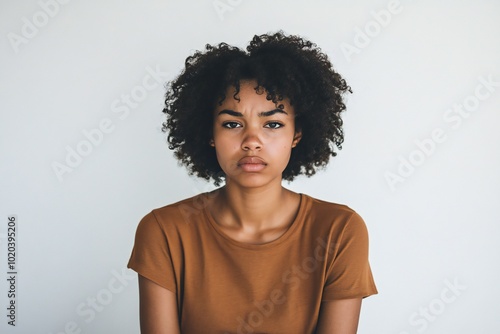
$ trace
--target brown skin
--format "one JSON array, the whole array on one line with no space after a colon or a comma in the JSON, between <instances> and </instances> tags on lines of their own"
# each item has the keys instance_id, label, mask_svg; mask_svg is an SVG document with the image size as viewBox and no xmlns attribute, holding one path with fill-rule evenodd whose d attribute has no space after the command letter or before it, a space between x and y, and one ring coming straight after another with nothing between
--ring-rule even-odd
<instances>
[{"instance_id":1,"label":"brown skin","mask_svg":"<svg viewBox=\"0 0 500 334\"><path fill-rule=\"evenodd\" d=\"M142 334L180 334L176 297L175 293L167 289L140 275L139 276L140 308L140 326Z\"/></svg>"},{"instance_id":2,"label":"brown skin","mask_svg":"<svg viewBox=\"0 0 500 334\"><path fill-rule=\"evenodd\" d=\"M322 302L317 328L315 334L356 334L359 321L359 318L362 300L361 298L357 298L353 299L348 299Z\"/></svg>"},{"instance_id":3,"label":"brown skin","mask_svg":"<svg viewBox=\"0 0 500 334\"><path fill-rule=\"evenodd\" d=\"M208 144L215 148L218 161L226 176L226 185L214 191L218 196L210 196L207 206L217 223L230 238L241 242L260 244L275 240L285 233L296 216L300 202L300 195L282 187L282 173L289 161L292 149L299 143L302 133L295 128L294 111L287 98L281 102L284 106L281 112L276 112L276 104L266 99L266 94L259 94L254 90L255 81L242 81L240 86L239 101L232 98L235 91L231 86L226 93L227 99L214 110L213 140ZM178 321L176 294L139 275L141 329L142 334L180 333ZM356 334L362 298L326 302L322 303L316 334ZM257 161L242 163L244 157L258 157Z\"/></svg>"}]
</instances>

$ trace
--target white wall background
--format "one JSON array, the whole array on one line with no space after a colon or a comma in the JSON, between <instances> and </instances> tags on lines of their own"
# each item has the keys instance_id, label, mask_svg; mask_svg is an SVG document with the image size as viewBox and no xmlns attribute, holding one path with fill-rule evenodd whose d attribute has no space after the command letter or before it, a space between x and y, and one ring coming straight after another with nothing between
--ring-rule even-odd
<instances>
[{"instance_id":1,"label":"white wall background","mask_svg":"<svg viewBox=\"0 0 500 334\"><path fill-rule=\"evenodd\" d=\"M302 177L288 187L312 196L349 205L365 218L371 237L371 264L380 294L364 300L359 333L379 334L448 333L499 333L500 247L497 241L500 231L500 156L499 152L500 102L500 2L492 0L434 1L427 0L373 1L248 1L242 0L160 1L1 0L0 5L0 256L1 333L138 333L138 291L135 273L126 269L138 220L150 210L209 189L206 183L189 178L184 169L177 166L160 130L164 88L150 77L155 70L161 83L178 74L186 57L207 43L226 42L244 47L253 35L279 29L311 39L321 47L353 89L345 115L345 145L328 169L309 179ZM6 238L8 217L15 213L19 222L17 319L15 328L7 324ZM80 161L73 157L66 161L71 150L87 153ZM58 163L68 167L58 178L53 166ZM101 127L108 132L100 138L93 129ZM401 174L392 185L385 177ZM90 147L85 132L95 135ZM377 20L375 13L392 13ZM217 10L215 5L226 5L225 11ZM426 142L423 150L416 142Z\"/></svg>"}]
</instances>

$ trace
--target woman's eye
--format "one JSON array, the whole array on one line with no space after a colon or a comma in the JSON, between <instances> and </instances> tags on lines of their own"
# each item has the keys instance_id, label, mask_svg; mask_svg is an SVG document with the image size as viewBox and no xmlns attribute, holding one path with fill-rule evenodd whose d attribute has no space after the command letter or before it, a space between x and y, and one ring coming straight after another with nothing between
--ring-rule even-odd
<instances>
[{"instance_id":1,"label":"woman's eye","mask_svg":"<svg viewBox=\"0 0 500 334\"><path fill-rule=\"evenodd\" d=\"M223 122L223 127L232 129L233 128L239 127L239 123L235 122L225 122L224 124Z\"/></svg>"},{"instance_id":2,"label":"woman's eye","mask_svg":"<svg viewBox=\"0 0 500 334\"><path fill-rule=\"evenodd\" d=\"M277 129L278 128L283 127L283 124L282 124L278 122L271 122L266 124L266 127L273 129Z\"/></svg>"}]
</instances>

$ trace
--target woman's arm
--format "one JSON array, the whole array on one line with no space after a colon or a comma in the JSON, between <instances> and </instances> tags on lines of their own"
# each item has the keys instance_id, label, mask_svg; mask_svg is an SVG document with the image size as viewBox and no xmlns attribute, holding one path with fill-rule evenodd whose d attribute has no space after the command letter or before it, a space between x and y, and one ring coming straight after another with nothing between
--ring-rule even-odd
<instances>
[{"instance_id":1,"label":"woman's arm","mask_svg":"<svg viewBox=\"0 0 500 334\"><path fill-rule=\"evenodd\" d=\"M139 276L140 310L140 326L142 334L180 334L177 306L176 295L171 291L140 275Z\"/></svg>"},{"instance_id":2,"label":"woman's arm","mask_svg":"<svg viewBox=\"0 0 500 334\"><path fill-rule=\"evenodd\" d=\"M317 334L356 334L358 325L362 298L357 298L355 299L347 299L322 302L316 333Z\"/></svg>"}]
</instances>

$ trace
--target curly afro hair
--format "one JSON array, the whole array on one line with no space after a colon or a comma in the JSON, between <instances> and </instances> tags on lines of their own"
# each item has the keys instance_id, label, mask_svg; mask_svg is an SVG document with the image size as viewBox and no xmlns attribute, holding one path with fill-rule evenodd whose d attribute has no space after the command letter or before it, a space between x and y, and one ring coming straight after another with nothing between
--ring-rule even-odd
<instances>
[{"instance_id":1,"label":"curly afro hair","mask_svg":"<svg viewBox=\"0 0 500 334\"><path fill-rule=\"evenodd\" d=\"M164 109L167 119L163 124L162 131L168 133L167 140L177 159L188 168L190 174L208 180L212 179L217 187L224 178L224 174L217 161L215 149L208 144L212 136L213 114L216 103L223 104L227 87L235 86L236 94L232 97L237 99L241 80L255 80L257 84L256 90L264 88L267 94L266 98L275 103L278 108L284 108L279 102L287 97L294 108L296 129L302 131L302 139L292 151L290 160L282 175L283 180L291 181L299 174L310 176L314 175L318 168L326 167L331 156L336 157L335 146L341 150L344 137L342 126L341 112L345 110L343 96L346 91L353 92L345 81L333 68L327 56L315 44L298 36L291 35L287 36L281 31L271 34L255 35L245 50L223 43L214 46L207 44L204 51L197 51L185 60L185 68L179 76L168 83Z\"/></svg>"}]
</instances>

